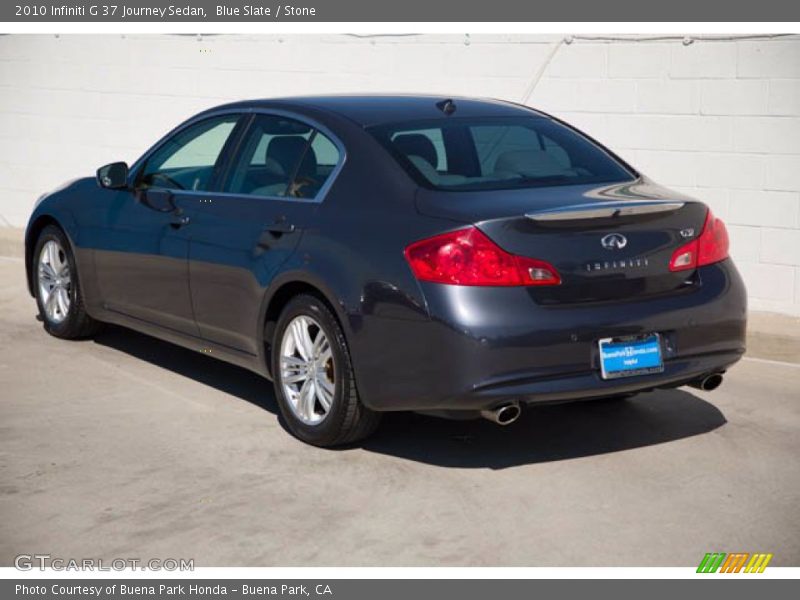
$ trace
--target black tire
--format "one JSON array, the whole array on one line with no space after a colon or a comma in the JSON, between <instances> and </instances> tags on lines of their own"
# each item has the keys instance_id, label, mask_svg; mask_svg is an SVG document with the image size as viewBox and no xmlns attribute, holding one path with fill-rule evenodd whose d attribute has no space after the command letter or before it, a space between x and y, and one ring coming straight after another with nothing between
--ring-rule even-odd
<instances>
[{"instance_id":1,"label":"black tire","mask_svg":"<svg viewBox=\"0 0 800 600\"><path fill-rule=\"evenodd\" d=\"M271 371L274 375L275 394L282 415L291 433L302 441L321 447L331 447L350 444L365 438L375 431L380 421L380 414L365 407L360 400L356 385L348 348L343 332L336 318L325 304L315 296L303 294L292 299L281 313L276 326L271 353ZM309 316L316 322L329 340L333 357L334 389L333 400L326 416L320 423L312 425L305 423L295 415L284 392L280 365L281 343L288 325L298 316Z\"/></svg>"},{"instance_id":2,"label":"black tire","mask_svg":"<svg viewBox=\"0 0 800 600\"><path fill-rule=\"evenodd\" d=\"M42 230L35 244L32 259L32 269L33 287L41 319L47 332L56 337L64 339L75 339L91 337L99 330L100 324L89 316L86 311L80 286L77 266L69 240L62 230L54 225L48 225ZM39 273L42 249L48 241L55 241L63 251L63 257L67 262L69 269L70 280L68 292L69 302L69 307L64 318L58 322L49 318L42 299L42 291L39 284Z\"/></svg>"}]
</instances>

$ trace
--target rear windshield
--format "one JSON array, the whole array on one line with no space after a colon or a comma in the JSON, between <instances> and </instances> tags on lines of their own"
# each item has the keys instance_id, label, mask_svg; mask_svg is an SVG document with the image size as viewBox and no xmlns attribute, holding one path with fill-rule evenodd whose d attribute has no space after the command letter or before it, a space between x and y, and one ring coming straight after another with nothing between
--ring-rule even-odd
<instances>
[{"instance_id":1,"label":"rear windshield","mask_svg":"<svg viewBox=\"0 0 800 600\"><path fill-rule=\"evenodd\" d=\"M397 123L369 128L373 136L392 153L417 181L429 187L450 190L468 190L507 189L564 185L620 182L632 180L635 175L600 147L570 128L543 117L499 118L474 119L470 118L445 117L435 120Z\"/></svg>"}]
</instances>

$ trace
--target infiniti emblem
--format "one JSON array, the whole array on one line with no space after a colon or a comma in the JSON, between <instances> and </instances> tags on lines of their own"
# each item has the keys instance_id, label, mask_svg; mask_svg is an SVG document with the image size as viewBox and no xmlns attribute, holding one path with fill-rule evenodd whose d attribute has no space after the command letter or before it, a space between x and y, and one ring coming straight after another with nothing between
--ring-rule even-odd
<instances>
[{"instance_id":1,"label":"infiniti emblem","mask_svg":"<svg viewBox=\"0 0 800 600\"><path fill-rule=\"evenodd\" d=\"M605 236L601 239L601 243L604 248L611 250L624 248L627 244L627 239L624 235L617 233L612 233Z\"/></svg>"}]
</instances>

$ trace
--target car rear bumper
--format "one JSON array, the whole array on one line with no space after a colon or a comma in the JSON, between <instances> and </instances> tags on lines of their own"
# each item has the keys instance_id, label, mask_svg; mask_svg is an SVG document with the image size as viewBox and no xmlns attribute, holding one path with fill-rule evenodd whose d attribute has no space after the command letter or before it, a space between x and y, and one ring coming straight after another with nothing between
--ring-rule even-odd
<instances>
[{"instance_id":1,"label":"car rear bumper","mask_svg":"<svg viewBox=\"0 0 800 600\"><path fill-rule=\"evenodd\" d=\"M487 384L476 389L466 397L460 399L458 405L460 409L481 409L499 404L512 398L518 399L525 404L549 403L599 398L660 388L678 387L697 380L706 374L723 372L742 357L742 352L728 352L670 360L665 363L663 372L653 375L605 380L600 377L599 371L587 371L571 374L560 374L552 378L520 379Z\"/></svg>"},{"instance_id":2,"label":"car rear bumper","mask_svg":"<svg viewBox=\"0 0 800 600\"><path fill-rule=\"evenodd\" d=\"M365 317L354 354L358 384L365 403L375 410L472 410L490 408L513 398L523 403L556 402L592 398L682 385L710 373L723 371L740 359L745 350L746 296L744 285L731 260L701 268L701 285L681 294L642 300L543 307L534 301L530 288L492 288L422 284L430 319L422 321ZM604 381L600 375L598 339L656 332L661 334L664 372Z\"/></svg>"}]
</instances>

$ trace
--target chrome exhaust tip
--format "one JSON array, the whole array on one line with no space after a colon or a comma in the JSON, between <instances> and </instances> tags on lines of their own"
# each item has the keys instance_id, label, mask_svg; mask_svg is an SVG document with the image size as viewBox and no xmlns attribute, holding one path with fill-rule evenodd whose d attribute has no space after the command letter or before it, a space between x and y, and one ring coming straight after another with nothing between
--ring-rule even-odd
<instances>
[{"instance_id":1,"label":"chrome exhaust tip","mask_svg":"<svg viewBox=\"0 0 800 600\"><path fill-rule=\"evenodd\" d=\"M521 416L521 408L518 401L514 401L488 410L480 410L480 416L496 424L503 426L509 425L516 421Z\"/></svg>"},{"instance_id":2,"label":"chrome exhaust tip","mask_svg":"<svg viewBox=\"0 0 800 600\"><path fill-rule=\"evenodd\" d=\"M720 373L714 373L689 383L689 385L703 391L712 391L719 387L723 381L723 375Z\"/></svg>"}]
</instances>

